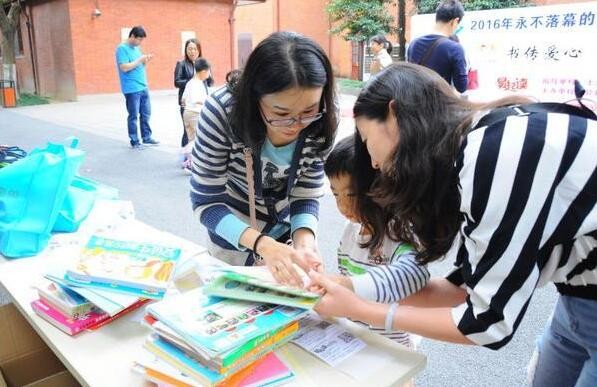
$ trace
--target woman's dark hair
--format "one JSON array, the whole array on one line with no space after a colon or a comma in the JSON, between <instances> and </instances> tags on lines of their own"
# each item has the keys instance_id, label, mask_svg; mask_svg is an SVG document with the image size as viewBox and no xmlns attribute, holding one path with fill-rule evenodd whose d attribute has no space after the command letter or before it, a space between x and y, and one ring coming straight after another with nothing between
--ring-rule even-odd
<instances>
[{"instance_id":1,"label":"woman's dark hair","mask_svg":"<svg viewBox=\"0 0 597 387\"><path fill-rule=\"evenodd\" d=\"M436 9L436 22L441 22L448 23L452 20L457 18L460 23L464 16L464 8L461 2L457 0L442 0L438 5Z\"/></svg>"},{"instance_id":2,"label":"woman's dark hair","mask_svg":"<svg viewBox=\"0 0 597 387\"><path fill-rule=\"evenodd\" d=\"M248 146L256 148L266 139L266 128L259 107L260 99L265 95L283 91L293 87L323 87L322 99L319 108L327 111L322 118L305 128L310 136L324 138L321 149L326 149L331 146L336 133L337 121L334 80L331 65L325 53L318 44L309 38L294 32L277 32L272 34L258 44L248 58L240 77L232 76L228 86L232 91L234 98L230 119L232 132Z\"/></svg>"},{"instance_id":3,"label":"woman's dark hair","mask_svg":"<svg viewBox=\"0 0 597 387\"><path fill-rule=\"evenodd\" d=\"M371 237L365 242L361 244L361 248L368 248L372 252L376 250L382 246L384 240L386 229L386 223L390 218L390 214L384 211L373 199L369 193L372 184L376 176L379 172L372 168L370 160L368 164L370 173L366 174L361 174L358 179L355 176L356 163L355 144L357 135L341 139L334 147L328 156L325 162L324 167L325 174L329 178L337 177L343 175L349 176L351 188L354 194L355 206L355 211L359 218L359 222L371 233ZM363 165L359 168L366 167Z\"/></svg>"},{"instance_id":4,"label":"woman's dark hair","mask_svg":"<svg viewBox=\"0 0 597 387\"><path fill-rule=\"evenodd\" d=\"M146 33L145 29L141 26L135 26L130 30L129 34L129 38L131 37L140 38L144 38L146 37Z\"/></svg>"},{"instance_id":5,"label":"woman's dark hair","mask_svg":"<svg viewBox=\"0 0 597 387\"><path fill-rule=\"evenodd\" d=\"M197 58L199 59L195 60L194 65L195 71L198 72L211 69L210 68L210 65L208 61L206 59L202 58Z\"/></svg>"},{"instance_id":6,"label":"woman's dark hair","mask_svg":"<svg viewBox=\"0 0 597 387\"><path fill-rule=\"evenodd\" d=\"M192 62L190 58L188 57L187 50L188 45L192 43L196 45L198 53L198 58L202 58L202 49L199 41L195 38L190 38L185 42L184 51L185 60L189 62Z\"/></svg>"},{"instance_id":7,"label":"woman's dark hair","mask_svg":"<svg viewBox=\"0 0 597 387\"><path fill-rule=\"evenodd\" d=\"M385 163L381 174L372 184L371 194L378 204L390 214L390 221L385 224L387 235L392 238L413 244L419 251L418 260L424 264L441 258L449 249L463 219L459 211L460 201L455 163L463 136L468 132L474 117L481 110L518 103L529 103L528 99L520 97L511 97L498 100L488 104L477 104L461 99L444 79L432 70L415 64L401 62L385 69L367 83L357 99L353 109L355 118L362 117L374 120L386 121L391 108L396 118L399 132L399 142L389 162ZM364 181L371 177L370 160L365 144L356 136L355 179Z\"/></svg>"},{"instance_id":8,"label":"woman's dark hair","mask_svg":"<svg viewBox=\"0 0 597 387\"><path fill-rule=\"evenodd\" d=\"M385 36L380 34L373 37L371 40L372 41L380 45L387 50L388 54L391 54L393 47L390 41L387 40Z\"/></svg>"}]
</instances>

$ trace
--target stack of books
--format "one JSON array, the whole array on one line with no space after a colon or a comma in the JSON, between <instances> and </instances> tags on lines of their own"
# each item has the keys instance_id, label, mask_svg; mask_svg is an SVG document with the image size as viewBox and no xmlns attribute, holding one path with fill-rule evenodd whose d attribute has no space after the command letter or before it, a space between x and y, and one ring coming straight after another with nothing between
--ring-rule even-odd
<instances>
[{"instance_id":1,"label":"stack of books","mask_svg":"<svg viewBox=\"0 0 597 387\"><path fill-rule=\"evenodd\" d=\"M96 329L131 311L136 309L154 299L160 299L164 296L176 264L181 254L180 249L145 243L118 240L92 236L73 263L64 270L58 270L52 273L47 273L46 278L37 286L39 298L30 304L37 315L45 319L69 335L75 335L85 330Z\"/></svg>"},{"instance_id":2,"label":"stack of books","mask_svg":"<svg viewBox=\"0 0 597 387\"><path fill-rule=\"evenodd\" d=\"M152 330L145 343L145 357L138 360L133 368L155 382L181 386L206 385L270 386L290 380L295 376L273 351L293 338L299 329L299 319L305 316L318 300L319 295L299 289L286 287L270 281L231 268L225 270L210 284L147 306L144 321Z\"/></svg>"}]
</instances>

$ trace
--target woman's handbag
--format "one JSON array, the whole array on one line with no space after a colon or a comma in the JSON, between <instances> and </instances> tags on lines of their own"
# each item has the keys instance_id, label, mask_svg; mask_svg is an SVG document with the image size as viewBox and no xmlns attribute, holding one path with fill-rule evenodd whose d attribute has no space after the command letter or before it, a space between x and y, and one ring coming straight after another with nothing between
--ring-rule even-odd
<instances>
[{"instance_id":1,"label":"woman's handbag","mask_svg":"<svg viewBox=\"0 0 597 387\"><path fill-rule=\"evenodd\" d=\"M7 257L19 257L35 255L41 251L47 244L65 199L79 166L83 160L84 152L76 148L78 141L74 139L69 146L49 142L45 148L32 151L29 155L15 162L0 169L0 253Z\"/></svg>"}]
</instances>

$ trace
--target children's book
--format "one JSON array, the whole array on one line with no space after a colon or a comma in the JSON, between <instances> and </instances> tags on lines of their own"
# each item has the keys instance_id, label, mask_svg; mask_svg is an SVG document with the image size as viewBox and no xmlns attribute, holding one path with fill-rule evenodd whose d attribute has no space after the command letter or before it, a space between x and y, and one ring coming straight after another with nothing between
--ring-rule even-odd
<instances>
[{"instance_id":1,"label":"children's book","mask_svg":"<svg viewBox=\"0 0 597 387\"><path fill-rule=\"evenodd\" d=\"M209 357L214 357L246 343L252 339L278 329L299 319L309 312L305 309L289 307L278 305L219 298L206 296L203 292L203 288L197 288L186 293L175 295L159 302L149 305L146 311L155 317L181 336L190 345L196 350L205 352Z\"/></svg>"},{"instance_id":2,"label":"children's book","mask_svg":"<svg viewBox=\"0 0 597 387\"><path fill-rule=\"evenodd\" d=\"M41 300L37 300L30 303L35 313L57 327L64 332L70 335L75 335L85 330L91 326L97 324L111 317L106 313L100 313L92 311L87 314L74 318L61 314L59 310L55 309Z\"/></svg>"},{"instance_id":3,"label":"children's book","mask_svg":"<svg viewBox=\"0 0 597 387\"><path fill-rule=\"evenodd\" d=\"M312 309L318 301L320 296L318 294L309 292L305 290L290 287L272 282L265 282L254 277L248 275L232 272L224 271L215 281L205 286L204 291L208 295L240 300L253 301L294 307L306 309Z\"/></svg>"},{"instance_id":4,"label":"children's book","mask_svg":"<svg viewBox=\"0 0 597 387\"><path fill-rule=\"evenodd\" d=\"M145 349L134 362L133 370L143 375L149 380L155 383L163 383L171 386L180 387L198 387L202 386L198 382L164 360L150 352Z\"/></svg>"},{"instance_id":5,"label":"children's book","mask_svg":"<svg viewBox=\"0 0 597 387\"><path fill-rule=\"evenodd\" d=\"M258 358L293 339L299 328L299 322L295 321L279 329L254 338L242 345L213 358L208 357L188 345L183 338L164 324L147 314L144 318L144 323L150 327L160 338L171 344L176 346L182 351L192 358L208 368L222 374L227 373L231 370L235 369L239 369Z\"/></svg>"},{"instance_id":6,"label":"children's book","mask_svg":"<svg viewBox=\"0 0 597 387\"><path fill-rule=\"evenodd\" d=\"M181 249L146 243L109 239L96 236L92 236L73 266L68 269L64 278L72 285L95 287L139 296L145 298L162 299L175 266L181 255Z\"/></svg>"},{"instance_id":7,"label":"children's book","mask_svg":"<svg viewBox=\"0 0 597 387\"><path fill-rule=\"evenodd\" d=\"M114 316L135 303L139 301L140 297L134 295L122 294L95 288L88 288L80 286L76 286L71 284L64 279L65 271L60 269L54 269L51 273L47 273L45 277L55 282L68 288L82 297L88 300L98 308L109 314L110 316Z\"/></svg>"},{"instance_id":8,"label":"children's book","mask_svg":"<svg viewBox=\"0 0 597 387\"><path fill-rule=\"evenodd\" d=\"M92 310L93 304L86 299L67 287L44 278L36 286L40 299L49 305L60 311L63 314L72 318L87 314Z\"/></svg>"},{"instance_id":9,"label":"children's book","mask_svg":"<svg viewBox=\"0 0 597 387\"><path fill-rule=\"evenodd\" d=\"M255 367L249 375L239 383L239 387L258 387L273 386L290 381L294 378L294 374L288 367L275 353L271 352L258 364Z\"/></svg>"},{"instance_id":10,"label":"children's book","mask_svg":"<svg viewBox=\"0 0 597 387\"><path fill-rule=\"evenodd\" d=\"M145 348L165 362L189 376L205 386L227 386L234 385L249 375L253 369L258 363L255 362L242 369L231 374L220 374L202 365L186 355L183 351L154 335L150 335L145 343Z\"/></svg>"}]
</instances>

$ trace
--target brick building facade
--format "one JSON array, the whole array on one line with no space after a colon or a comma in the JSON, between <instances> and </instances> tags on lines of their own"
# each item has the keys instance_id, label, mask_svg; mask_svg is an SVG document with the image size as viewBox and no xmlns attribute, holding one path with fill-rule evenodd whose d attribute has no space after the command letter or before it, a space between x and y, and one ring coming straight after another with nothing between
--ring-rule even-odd
<instances>
[{"instance_id":1,"label":"brick building facade","mask_svg":"<svg viewBox=\"0 0 597 387\"><path fill-rule=\"evenodd\" d=\"M217 84L222 83L225 75L231 68L241 66L252 48L271 32L279 30L293 30L309 36L316 40L328 54L336 75L348 77L353 73L353 48L350 43L329 33L330 25L325 8L328 0L25 0L21 18L19 51L16 58L19 89L26 92L37 91L39 94L65 100L74 100L78 95L120 92L114 56L115 48L127 34L127 29L135 25L144 25L148 35L142 46L143 51L156 55L147 67L150 90L173 89L173 72L176 61L182 59L182 44L190 35L200 39L204 56L210 61ZM406 37L409 41L410 17L415 11L412 0L406 0ZM585 0L535 0L538 5L578 2ZM396 1L388 6L388 10L396 19L397 8ZM396 42L398 38L394 36L389 39Z\"/></svg>"}]
</instances>

